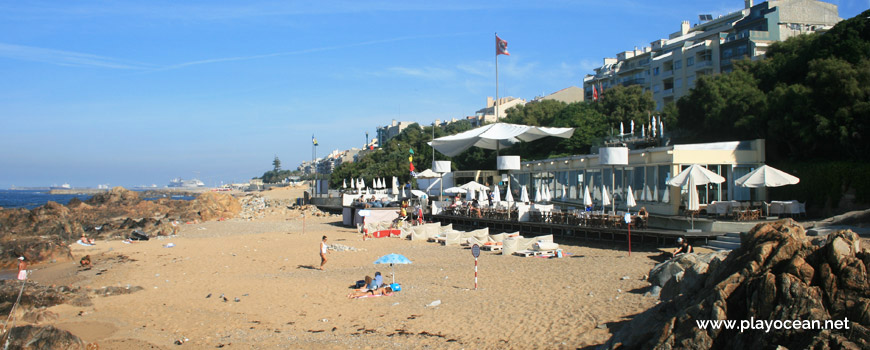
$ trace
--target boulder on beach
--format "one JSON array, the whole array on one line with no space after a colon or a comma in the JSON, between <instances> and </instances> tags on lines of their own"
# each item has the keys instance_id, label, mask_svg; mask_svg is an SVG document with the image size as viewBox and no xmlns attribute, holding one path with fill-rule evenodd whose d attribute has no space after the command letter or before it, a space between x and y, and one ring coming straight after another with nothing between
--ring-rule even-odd
<instances>
[{"instance_id":1,"label":"boulder on beach","mask_svg":"<svg viewBox=\"0 0 870 350\"><path fill-rule=\"evenodd\" d=\"M26 325L14 327L0 337L0 344L8 344L7 349L11 350L38 349L85 349L85 343L79 338L67 331L56 328L52 326L43 326Z\"/></svg>"},{"instance_id":2,"label":"boulder on beach","mask_svg":"<svg viewBox=\"0 0 870 350\"><path fill-rule=\"evenodd\" d=\"M838 231L823 239L812 240L806 237L803 227L788 219L759 225L742 237L741 247L733 251L720 263L711 263L707 271L696 277L691 284L704 287L674 288L680 292L667 294L671 298L636 316L626 325L620 328L602 348L609 349L659 348L743 348L773 349L780 346L790 349L816 348L821 349L870 349L870 282L867 271L870 264L870 253L860 249L860 239L853 231ZM819 321L822 326L827 321L841 321L848 329L807 330L803 329L755 329L759 323L750 320L768 322ZM698 321L733 320L736 326L731 329L698 326Z\"/></svg>"}]
</instances>

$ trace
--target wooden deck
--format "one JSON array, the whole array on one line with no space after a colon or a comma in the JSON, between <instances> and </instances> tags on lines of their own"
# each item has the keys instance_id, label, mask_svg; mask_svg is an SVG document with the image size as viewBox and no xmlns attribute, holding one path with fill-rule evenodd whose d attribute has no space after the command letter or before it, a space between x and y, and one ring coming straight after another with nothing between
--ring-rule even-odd
<instances>
[{"instance_id":1,"label":"wooden deck","mask_svg":"<svg viewBox=\"0 0 870 350\"><path fill-rule=\"evenodd\" d=\"M627 241L628 230L623 228L592 227L576 225L557 224L541 222L521 222L449 215L430 215L427 220L439 222L443 225L452 224L456 228L464 228L477 229L486 227L495 232L519 232L526 237L546 235L552 234L555 238L566 238L599 241ZM647 243L659 246L668 244L672 245L678 237L684 237L693 244L707 244L708 240L727 234L723 232L690 232L650 228L637 229L633 227L631 230L632 242L642 244Z\"/></svg>"}]
</instances>

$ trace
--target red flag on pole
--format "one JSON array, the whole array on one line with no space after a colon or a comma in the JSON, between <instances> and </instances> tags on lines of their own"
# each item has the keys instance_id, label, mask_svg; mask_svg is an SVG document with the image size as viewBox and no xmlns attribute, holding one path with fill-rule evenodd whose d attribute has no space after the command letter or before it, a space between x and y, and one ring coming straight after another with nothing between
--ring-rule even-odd
<instances>
[{"instance_id":1,"label":"red flag on pole","mask_svg":"<svg viewBox=\"0 0 870 350\"><path fill-rule=\"evenodd\" d=\"M502 54L503 55L510 55L508 51L507 50L507 43L506 41L501 39L497 36L496 37L496 55Z\"/></svg>"},{"instance_id":2,"label":"red flag on pole","mask_svg":"<svg viewBox=\"0 0 870 350\"><path fill-rule=\"evenodd\" d=\"M593 101L597 101L598 99L598 93L595 85L593 85Z\"/></svg>"}]
</instances>

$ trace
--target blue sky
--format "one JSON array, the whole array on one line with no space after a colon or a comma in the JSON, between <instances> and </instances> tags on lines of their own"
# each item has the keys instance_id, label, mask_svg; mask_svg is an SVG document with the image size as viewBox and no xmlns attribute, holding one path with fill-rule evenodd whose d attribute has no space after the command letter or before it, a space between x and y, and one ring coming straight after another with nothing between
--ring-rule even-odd
<instances>
[{"instance_id":1,"label":"blue sky","mask_svg":"<svg viewBox=\"0 0 870 350\"><path fill-rule=\"evenodd\" d=\"M698 13L724 14L743 8L743 1L631 1L395 1L0 1L0 148L0 188L68 183L78 187L94 187L98 184L164 186L172 177L199 177L209 185L250 179L270 169L275 154L287 169L311 157L311 134L319 139L318 153L363 146L366 131L375 136L375 128L394 119L429 124L435 119L461 118L483 107L487 96L494 96L494 32L507 41L511 56L499 58L500 94L528 99L573 85L582 87L582 77L614 53L644 46L677 30L682 19L696 22ZM870 7L870 1L829 1L839 6L840 17L849 18Z\"/></svg>"}]
</instances>

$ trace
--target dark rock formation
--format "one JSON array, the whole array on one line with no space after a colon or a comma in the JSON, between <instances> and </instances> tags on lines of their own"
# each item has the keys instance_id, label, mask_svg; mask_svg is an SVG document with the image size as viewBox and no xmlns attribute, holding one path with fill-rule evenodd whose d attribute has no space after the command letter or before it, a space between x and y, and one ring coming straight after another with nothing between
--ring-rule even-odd
<instances>
[{"instance_id":1,"label":"dark rock formation","mask_svg":"<svg viewBox=\"0 0 870 350\"><path fill-rule=\"evenodd\" d=\"M0 344L6 344L8 337L9 341L8 350L49 349L85 349L85 343L79 338L67 331L58 329L52 326L41 326L25 325L12 328L0 338Z\"/></svg>"},{"instance_id":2,"label":"dark rock formation","mask_svg":"<svg viewBox=\"0 0 870 350\"><path fill-rule=\"evenodd\" d=\"M171 220L177 220L183 222L233 218L241 211L241 205L234 197L225 193L205 192L192 201L164 199L147 201L140 198L138 193L117 187L107 192L96 195L84 202L72 201L68 207L52 202L32 210L20 209L0 209L0 268L13 268L17 262L16 258L23 255L33 263L49 260L67 261L72 259L68 244L73 243L83 234L95 239L126 238L134 228L153 236L172 234Z\"/></svg>"},{"instance_id":3,"label":"dark rock formation","mask_svg":"<svg viewBox=\"0 0 870 350\"><path fill-rule=\"evenodd\" d=\"M791 220L783 220L770 224L760 224L742 237L741 247L699 277L705 286L696 291L676 296L639 315L618 331L603 347L609 349L657 348L728 349L774 349L780 346L790 349L870 349L870 283L867 272L870 265L870 253L859 250L859 237L851 231L840 231L829 235L826 239L808 240L802 227ZM845 321L848 329L809 330L805 329L751 329L759 322L818 320L823 327L826 321ZM735 329L700 327L697 321L703 320L735 320ZM741 333L740 325L746 325Z\"/></svg>"}]
</instances>

